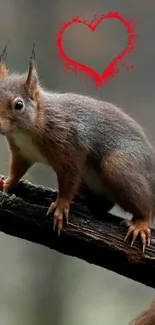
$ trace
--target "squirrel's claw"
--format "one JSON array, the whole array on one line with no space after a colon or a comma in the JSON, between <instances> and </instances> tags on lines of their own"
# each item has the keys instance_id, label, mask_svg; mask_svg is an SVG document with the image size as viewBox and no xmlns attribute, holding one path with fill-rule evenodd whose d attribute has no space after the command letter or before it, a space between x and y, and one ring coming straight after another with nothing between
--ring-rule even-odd
<instances>
[{"instance_id":1,"label":"squirrel's claw","mask_svg":"<svg viewBox=\"0 0 155 325\"><path fill-rule=\"evenodd\" d=\"M54 211L54 210L57 206L57 199L55 202L51 203L51 204L48 209L47 214L48 215Z\"/></svg>"},{"instance_id":2,"label":"squirrel's claw","mask_svg":"<svg viewBox=\"0 0 155 325\"><path fill-rule=\"evenodd\" d=\"M54 232L57 225L58 231L58 235L60 235L60 233L63 228L63 215L65 216L66 222L67 223L68 223L69 211L69 209L68 204L60 204L59 200L57 200L51 204L48 210L47 215L55 210L53 220L53 230Z\"/></svg>"},{"instance_id":3,"label":"squirrel's claw","mask_svg":"<svg viewBox=\"0 0 155 325\"><path fill-rule=\"evenodd\" d=\"M57 211L57 208L54 214L53 223L53 230L54 232L57 225L58 232L58 236L60 236L60 233L63 228L63 214L59 212L61 211Z\"/></svg>"},{"instance_id":4,"label":"squirrel's claw","mask_svg":"<svg viewBox=\"0 0 155 325\"><path fill-rule=\"evenodd\" d=\"M132 238L131 247L133 246L136 239L139 234L141 239L142 245L142 250L144 254L145 250L146 244L150 245L151 230L148 227L148 222L140 221L134 221L136 222L131 221L131 225L130 225L126 236L125 237L124 241L126 241L128 237L132 234Z\"/></svg>"}]
</instances>

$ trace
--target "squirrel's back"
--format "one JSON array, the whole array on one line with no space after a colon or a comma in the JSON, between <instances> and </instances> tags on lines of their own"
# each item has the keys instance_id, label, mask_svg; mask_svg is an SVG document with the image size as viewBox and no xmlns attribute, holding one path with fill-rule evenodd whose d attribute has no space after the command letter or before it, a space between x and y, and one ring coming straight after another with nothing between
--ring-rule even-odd
<instances>
[{"instance_id":1,"label":"squirrel's back","mask_svg":"<svg viewBox=\"0 0 155 325\"><path fill-rule=\"evenodd\" d=\"M85 145L93 152L98 152L97 157L100 153L103 155L116 150L121 150L127 154L139 155L143 159L142 154L145 157L149 156L151 151L153 157L155 158L154 150L147 138L141 126L121 109L112 104L90 97L72 93L49 93L49 95L43 93L42 95L43 101L47 103L47 114L46 119L48 124L50 119L56 120L61 125L68 129L68 134L72 133L72 130L76 131L76 139L80 145ZM52 109L53 114L50 113Z\"/></svg>"}]
</instances>

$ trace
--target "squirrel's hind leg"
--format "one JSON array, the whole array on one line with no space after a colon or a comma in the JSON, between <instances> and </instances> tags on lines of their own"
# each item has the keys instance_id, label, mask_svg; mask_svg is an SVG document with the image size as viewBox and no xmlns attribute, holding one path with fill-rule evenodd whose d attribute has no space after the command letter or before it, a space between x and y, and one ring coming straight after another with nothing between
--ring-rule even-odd
<instances>
[{"instance_id":1,"label":"squirrel's hind leg","mask_svg":"<svg viewBox=\"0 0 155 325\"><path fill-rule=\"evenodd\" d=\"M132 220L128 222L128 231L125 240L132 234L132 239L131 246L133 245L137 237L140 236L144 253L146 243L150 244L150 240L151 232L149 226L150 221L153 210L153 201L151 192L150 187L146 179L138 169L133 159L129 162L130 157L119 153L111 154L107 155L102 162L101 167L101 173L104 182L107 186L113 195L117 204L125 211L131 213L133 216Z\"/></svg>"}]
</instances>

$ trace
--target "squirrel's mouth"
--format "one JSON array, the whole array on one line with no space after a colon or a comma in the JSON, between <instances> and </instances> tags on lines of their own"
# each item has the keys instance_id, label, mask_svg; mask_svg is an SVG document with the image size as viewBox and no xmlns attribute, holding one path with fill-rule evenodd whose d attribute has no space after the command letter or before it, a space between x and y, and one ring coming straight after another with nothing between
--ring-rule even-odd
<instances>
[{"instance_id":1,"label":"squirrel's mouth","mask_svg":"<svg viewBox=\"0 0 155 325\"><path fill-rule=\"evenodd\" d=\"M0 128L0 135L4 135L5 136L9 133L11 132L7 130L1 130Z\"/></svg>"}]
</instances>

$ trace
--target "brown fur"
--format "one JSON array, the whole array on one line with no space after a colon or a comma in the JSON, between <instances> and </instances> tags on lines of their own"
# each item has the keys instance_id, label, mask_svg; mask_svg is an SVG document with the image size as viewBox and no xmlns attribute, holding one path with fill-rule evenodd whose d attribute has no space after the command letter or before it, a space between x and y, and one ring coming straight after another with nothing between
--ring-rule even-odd
<instances>
[{"instance_id":1,"label":"brown fur","mask_svg":"<svg viewBox=\"0 0 155 325\"><path fill-rule=\"evenodd\" d=\"M6 68L5 64L2 63L4 62L0 62L0 79L2 80L8 76L8 70Z\"/></svg>"},{"instance_id":2,"label":"brown fur","mask_svg":"<svg viewBox=\"0 0 155 325\"><path fill-rule=\"evenodd\" d=\"M5 79L8 75L9 72L6 66L5 61L7 53L7 48L8 44L7 44L2 52L2 54L0 56L0 80L1 80Z\"/></svg>"},{"instance_id":3,"label":"brown fur","mask_svg":"<svg viewBox=\"0 0 155 325\"><path fill-rule=\"evenodd\" d=\"M153 300L153 301L148 309L142 312L136 317L131 321L129 325L155 325L155 300Z\"/></svg>"},{"instance_id":4,"label":"brown fur","mask_svg":"<svg viewBox=\"0 0 155 325\"><path fill-rule=\"evenodd\" d=\"M111 190L117 202L124 210L133 214L134 218L144 218L148 221L154 210L154 206L153 197L150 196L150 186L143 174L137 169L136 178L134 174L132 169L136 167L134 161L128 160L127 155L119 152L112 152L108 156L104 157L103 161L101 165L101 170L102 170L101 174L104 180L104 181ZM131 185L133 183L132 196L130 197L128 193L130 192ZM142 186L141 191L139 189L139 182ZM145 197L145 200L141 199ZM130 163L130 169L129 165Z\"/></svg>"}]
</instances>

